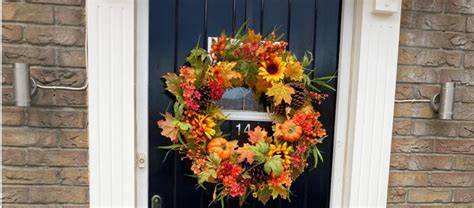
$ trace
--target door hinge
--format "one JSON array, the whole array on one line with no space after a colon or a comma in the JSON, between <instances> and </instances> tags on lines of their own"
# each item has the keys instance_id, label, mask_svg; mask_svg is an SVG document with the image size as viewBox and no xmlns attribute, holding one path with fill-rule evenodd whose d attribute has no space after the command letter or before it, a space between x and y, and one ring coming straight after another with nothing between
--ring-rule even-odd
<instances>
[{"instance_id":1,"label":"door hinge","mask_svg":"<svg viewBox=\"0 0 474 208\"><path fill-rule=\"evenodd\" d=\"M142 169L145 168L146 162L146 158L145 154L142 153L138 153L137 158L137 164L138 168Z\"/></svg>"}]
</instances>

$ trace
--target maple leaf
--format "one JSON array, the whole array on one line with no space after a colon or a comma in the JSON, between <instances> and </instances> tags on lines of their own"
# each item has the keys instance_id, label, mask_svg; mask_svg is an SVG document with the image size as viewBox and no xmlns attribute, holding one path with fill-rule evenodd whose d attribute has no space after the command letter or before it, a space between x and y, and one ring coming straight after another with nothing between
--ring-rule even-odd
<instances>
[{"instance_id":1,"label":"maple leaf","mask_svg":"<svg viewBox=\"0 0 474 208\"><path fill-rule=\"evenodd\" d=\"M303 78L303 69L302 65L298 62L297 61L295 62L292 61L287 63L287 67L285 71L285 76L294 81L301 81Z\"/></svg>"},{"instance_id":2,"label":"maple leaf","mask_svg":"<svg viewBox=\"0 0 474 208\"><path fill-rule=\"evenodd\" d=\"M260 42L261 40L261 34L259 33L256 34L254 30L249 30L247 34L247 36L246 36L244 41L249 42Z\"/></svg>"},{"instance_id":3,"label":"maple leaf","mask_svg":"<svg viewBox=\"0 0 474 208\"><path fill-rule=\"evenodd\" d=\"M267 81L260 76L258 76L257 81L255 84L255 93L258 94L265 92L268 88L272 86L270 82Z\"/></svg>"},{"instance_id":4,"label":"maple leaf","mask_svg":"<svg viewBox=\"0 0 474 208\"><path fill-rule=\"evenodd\" d=\"M157 124L162 130L161 134L166 137L171 138L169 139L173 142L177 142L179 130L178 130L176 125L174 124L176 123L174 118L171 114L167 112L165 115L165 119L158 121Z\"/></svg>"},{"instance_id":5,"label":"maple leaf","mask_svg":"<svg viewBox=\"0 0 474 208\"><path fill-rule=\"evenodd\" d=\"M259 126L258 126L252 131L248 131L248 137L249 135L248 141L249 139L250 143L255 144L259 142L265 142L265 141L267 137L267 132L264 130Z\"/></svg>"},{"instance_id":6,"label":"maple leaf","mask_svg":"<svg viewBox=\"0 0 474 208\"><path fill-rule=\"evenodd\" d=\"M224 83L224 88L228 88L232 86L232 81L236 82L241 82L243 79L242 74L241 74L238 72L233 70L233 69L237 63L235 62L220 62L218 65L222 66L222 70L221 73Z\"/></svg>"},{"instance_id":7,"label":"maple leaf","mask_svg":"<svg viewBox=\"0 0 474 208\"><path fill-rule=\"evenodd\" d=\"M287 199L288 197L288 190L284 187L280 185L278 186L270 186L272 191L271 195L273 199L275 199L279 196L280 196L284 199Z\"/></svg>"},{"instance_id":8,"label":"maple leaf","mask_svg":"<svg viewBox=\"0 0 474 208\"><path fill-rule=\"evenodd\" d=\"M291 99L292 101L291 95L295 92L293 88L290 86L286 85L281 82L277 82L272 84L272 87L267 90L266 95L271 96L273 96L275 106L276 105L278 105L283 101L288 104L291 104Z\"/></svg>"},{"instance_id":9,"label":"maple leaf","mask_svg":"<svg viewBox=\"0 0 474 208\"><path fill-rule=\"evenodd\" d=\"M180 83L181 81L178 75L174 73L168 73L164 75L163 74L163 78L167 81L165 81L166 85L166 90L167 90L174 95L175 95L178 100L182 100L181 91Z\"/></svg>"},{"instance_id":10,"label":"maple leaf","mask_svg":"<svg viewBox=\"0 0 474 208\"><path fill-rule=\"evenodd\" d=\"M239 156L238 158L239 162L242 162L246 160L249 164L253 163L254 159L254 153L251 148L251 145L245 143L243 147L239 147L236 151L236 154L237 152Z\"/></svg>"}]
</instances>

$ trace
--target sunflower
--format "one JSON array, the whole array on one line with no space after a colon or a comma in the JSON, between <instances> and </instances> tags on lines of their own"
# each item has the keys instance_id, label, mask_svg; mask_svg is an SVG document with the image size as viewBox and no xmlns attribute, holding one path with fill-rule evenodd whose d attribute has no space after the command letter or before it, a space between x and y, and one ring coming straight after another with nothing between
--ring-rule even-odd
<instances>
[{"instance_id":1,"label":"sunflower","mask_svg":"<svg viewBox=\"0 0 474 208\"><path fill-rule=\"evenodd\" d=\"M270 147L270 149L267 156L269 157L267 158L271 158L275 155L280 155L283 160L283 164L288 165L292 164L291 163L291 158L290 153L294 151L293 150L292 146L288 146L286 142L282 143L276 144L271 144Z\"/></svg>"},{"instance_id":2,"label":"sunflower","mask_svg":"<svg viewBox=\"0 0 474 208\"><path fill-rule=\"evenodd\" d=\"M286 62L282 61L280 57L278 57L273 59L268 62L264 61L260 63L259 72L258 74L262 76L265 80L271 82L275 82L280 80L284 78L284 73L286 69Z\"/></svg>"}]
</instances>

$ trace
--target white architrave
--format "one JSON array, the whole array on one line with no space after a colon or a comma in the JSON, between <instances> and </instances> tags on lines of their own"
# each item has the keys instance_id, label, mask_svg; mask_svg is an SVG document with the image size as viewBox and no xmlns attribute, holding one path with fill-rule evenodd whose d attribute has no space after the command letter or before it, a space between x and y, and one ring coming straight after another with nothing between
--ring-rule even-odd
<instances>
[{"instance_id":1,"label":"white architrave","mask_svg":"<svg viewBox=\"0 0 474 208\"><path fill-rule=\"evenodd\" d=\"M378 12L374 12L375 2L380 0L359 0L353 2L345 0L344 4L353 4L352 43L350 49L350 63L340 67L349 67L349 70L341 69L347 72L348 80L338 80L339 86L348 90L348 98L342 98L338 94L338 107L347 107L347 109L338 109L338 114L342 113L344 119L338 120L336 128L343 128L346 139L342 191L342 199L332 198L332 203L343 202L332 207L386 207L390 156L396 78L401 7L401 1L394 0L390 2L398 5L392 6L399 9L396 13L382 14ZM341 55L348 55L343 47ZM338 177L332 180L340 180L340 174L335 173ZM345 61L343 56L340 61ZM341 166L340 162L335 166ZM340 102L347 99L347 102Z\"/></svg>"},{"instance_id":2,"label":"white architrave","mask_svg":"<svg viewBox=\"0 0 474 208\"><path fill-rule=\"evenodd\" d=\"M135 0L88 0L86 4L87 12L87 47L89 90L88 94L89 104L89 159L90 181L90 207L135 207L135 76Z\"/></svg>"}]
</instances>

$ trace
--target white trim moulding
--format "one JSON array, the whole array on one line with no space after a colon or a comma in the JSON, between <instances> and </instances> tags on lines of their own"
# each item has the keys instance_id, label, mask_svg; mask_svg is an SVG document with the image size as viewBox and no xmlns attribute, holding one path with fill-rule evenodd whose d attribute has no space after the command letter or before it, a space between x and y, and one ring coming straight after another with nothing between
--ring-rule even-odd
<instances>
[{"instance_id":1,"label":"white trim moulding","mask_svg":"<svg viewBox=\"0 0 474 208\"><path fill-rule=\"evenodd\" d=\"M136 187L135 178L135 4L134 0L88 0L86 4L87 14L87 49L89 89L88 97L89 103L89 135L90 207L132 207L136 205L135 200Z\"/></svg>"}]
</instances>

